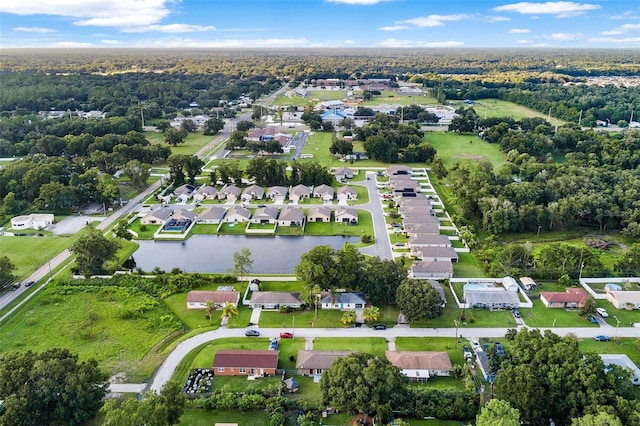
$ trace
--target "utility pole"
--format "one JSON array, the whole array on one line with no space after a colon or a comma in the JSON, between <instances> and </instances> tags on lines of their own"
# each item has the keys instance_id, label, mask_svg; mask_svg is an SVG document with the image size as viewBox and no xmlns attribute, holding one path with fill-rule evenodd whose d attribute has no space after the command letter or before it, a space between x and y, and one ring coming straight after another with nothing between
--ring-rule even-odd
<instances>
[{"instance_id":1,"label":"utility pole","mask_svg":"<svg viewBox=\"0 0 640 426\"><path fill-rule=\"evenodd\" d=\"M618 329L620 322L616 315L613 315L613 316L616 321L616 327L614 340L615 340L617 344L618 340Z\"/></svg>"}]
</instances>

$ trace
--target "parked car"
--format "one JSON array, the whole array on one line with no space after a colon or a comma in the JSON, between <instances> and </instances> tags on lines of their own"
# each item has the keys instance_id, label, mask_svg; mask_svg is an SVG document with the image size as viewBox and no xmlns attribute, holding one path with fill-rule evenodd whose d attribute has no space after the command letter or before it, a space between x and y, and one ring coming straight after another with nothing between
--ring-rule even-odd
<instances>
[{"instance_id":1,"label":"parked car","mask_svg":"<svg viewBox=\"0 0 640 426\"><path fill-rule=\"evenodd\" d=\"M494 348L497 355L501 356L505 354L504 349L500 342L495 342L494 344Z\"/></svg>"},{"instance_id":2,"label":"parked car","mask_svg":"<svg viewBox=\"0 0 640 426\"><path fill-rule=\"evenodd\" d=\"M516 318L521 318L521 314L520 313L517 309L514 309L513 308L512 313L515 319Z\"/></svg>"},{"instance_id":3,"label":"parked car","mask_svg":"<svg viewBox=\"0 0 640 426\"><path fill-rule=\"evenodd\" d=\"M472 344L473 349L477 351L481 351L482 350L478 341L474 340L471 342Z\"/></svg>"},{"instance_id":4,"label":"parked car","mask_svg":"<svg viewBox=\"0 0 640 426\"><path fill-rule=\"evenodd\" d=\"M604 308L597 308L597 312L604 318L606 318L610 316Z\"/></svg>"},{"instance_id":5,"label":"parked car","mask_svg":"<svg viewBox=\"0 0 640 426\"><path fill-rule=\"evenodd\" d=\"M373 327L374 330L386 330L387 328L388 327L384 324L378 324Z\"/></svg>"},{"instance_id":6,"label":"parked car","mask_svg":"<svg viewBox=\"0 0 640 426\"><path fill-rule=\"evenodd\" d=\"M594 338L597 341L609 341L610 339L610 337L605 335L599 335Z\"/></svg>"},{"instance_id":7,"label":"parked car","mask_svg":"<svg viewBox=\"0 0 640 426\"><path fill-rule=\"evenodd\" d=\"M258 330L254 329L247 329L245 332L245 336L250 337L255 337L260 336L260 332Z\"/></svg>"},{"instance_id":8,"label":"parked car","mask_svg":"<svg viewBox=\"0 0 640 426\"><path fill-rule=\"evenodd\" d=\"M278 346L278 340L276 339L274 339L270 341L269 347L269 351L273 351L277 350Z\"/></svg>"},{"instance_id":9,"label":"parked car","mask_svg":"<svg viewBox=\"0 0 640 426\"><path fill-rule=\"evenodd\" d=\"M280 338L293 338L294 336L294 334L290 332L281 332L280 334Z\"/></svg>"},{"instance_id":10,"label":"parked car","mask_svg":"<svg viewBox=\"0 0 640 426\"><path fill-rule=\"evenodd\" d=\"M25 287L29 287L35 283L35 281L31 280L32 281L28 281L25 283Z\"/></svg>"},{"instance_id":11,"label":"parked car","mask_svg":"<svg viewBox=\"0 0 640 426\"><path fill-rule=\"evenodd\" d=\"M589 319L590 322L593 323L598 323L598 321L596 317L594 316L590 316Z\"/></svg>"}]
</instances>

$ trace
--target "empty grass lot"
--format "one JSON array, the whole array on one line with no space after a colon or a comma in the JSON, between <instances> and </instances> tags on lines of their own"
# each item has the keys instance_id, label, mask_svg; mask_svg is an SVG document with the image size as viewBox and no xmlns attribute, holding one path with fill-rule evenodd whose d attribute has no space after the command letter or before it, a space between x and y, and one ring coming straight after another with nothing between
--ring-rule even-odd
<instances>
[{"instance_id":1,"label":"empty grass lot","mask_svg":"<svg viewBox=\"0 0 640 426\"><path fill-rule=\"evenodd\" d=\"M264 410L259 410L247 412L233 411L212 411L200 409L187 408L181 417L179 425L184 426L209 426L217 424L236 424L244 426L263 426L269 424L269 418Z\"/></svg>"},{"instance_id":2,"label":"empty grass lot","mask_svg":"<svg viewBox=\"0 0 640 426\"><path fill-rule=\"evenodd\" d=\"M443 351L448 353L451 360L452 364L465 364L462 348L463 343L459 343L456 348L456 339L452 337L451 338L439 337L409 338L411 337L398 337L396 340L396 349L399 351L433 351L438 352Z\"/></svg>"},{"instance_id":3,"label":"empty grass lot","mask_svg":"<svg viewBox=\"0 0 640 426\"><path fill-rule=\"evenodd\" d=\"M338 311L318 309L317 317L314 310L298 311L285 314L274 311L262 311L259 323L260 327L273 328L280 328L284 331L293 331L294 326L303 328L318 327L318 328L345 327L341 322L342 312Z\"/></svg>"},{"instance_id":4,"label":"empty grass lot","mask_svg":"<svg viewBox=\"0 0 640 426\"><path fill-rule=\"evenodd\" d=\"M216 136L204 135L202 131L194 133L189 133L184 142L176 146L171 146L171 150L172 154L177 154L192 155L212 140ZM162 133L153 131L149 132L144 132L143 135L152 143L160 143L164 144L164 137Z\"/></svg>"},{"instance_id":5,"label":"empty grass lot","mask_svg":"<svg viewBox=\"0 0 640 426\"><path fill-rule=\"evenodd\" d=\"M528 118L535 117L543 118L551 123L552 126L559 126L567 123L564 121L553 117L549 118L548 114L544 114L529 108L511 102L495 99L481 99L476 102L474 108L477 114L482 118L487 117L487 118L498 117L513 117L516 121L526 117ZM553 110L551 112L553 116Z\"/></svg>"},{"instance_id":6,"label":"empty grass lot","mask_svg":"<svg viewBox=\"0 0 640 426\"><path fill-rule=\"evenodd\" d=\"M16 267L13 273L18 280L22 280L46 263L50 257L52 258L63 250L67 248L76 240L76 236L62 236L49 235L42 237L25 237L0 236L0 247L2 247L2 252L7 254L12 262Z\"/></svg>"},{"instance_id":7,"label":"empty grass lot","mask_svg":"<svg viewBox=\"0 0 640 426\"><path fill-rule=\"evenodd\" d=\"M477 137L475 134L460 134L452 132L427 132L424 139L432 145L437 151L439 157L441 157L446 168L450 168L457 163L465 160L478 161L486 161L492 164L495 170L505 162L506 155L501 152L497 144L490 144Z\"/></svg>"},{"instance_id":8,"label":"empty grass lot","mask_svg":"<svg viewBox=\"0 0 640 426\"><path fill-rule=\"evenodd\" d=\"M376 356L384 357L386 351L388 347L386 340L381 337L361 337L357 339L341 338L315 338L313 348L315 350L349 350L372 354Z\"/></svg>"},{"instance_id":9,"label":"empty grass lot","mask_svg":"<svg viewBox=\"0 0 640 426\"><path fill-rule=\"evenodd\" d=\"M362 102L361 106L376 106L388 104L393 105L402 105L406 106L411 105L430 105L434 106L439 103L436 99L429 96L414 96L400 95L394 91L387 91L381 91L381 95L374 96L372 100Z\"/></svg>"}]
</instances>

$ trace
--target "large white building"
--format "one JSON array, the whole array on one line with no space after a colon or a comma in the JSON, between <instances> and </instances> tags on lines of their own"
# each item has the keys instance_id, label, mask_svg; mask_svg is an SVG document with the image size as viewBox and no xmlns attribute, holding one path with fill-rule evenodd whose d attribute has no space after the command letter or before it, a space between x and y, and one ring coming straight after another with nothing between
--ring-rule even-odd
<instances>
[{"instance_id":1,"label":"large white building","mask_svg":"<svg viewBox=\"0 0 640 426\"><path fill-rule=\"evenodd\" d=\"M54 222L54 214L31 214L29 215L17 216L11 219L11 225L14 230L33 229L38 229L36 230L44 229L50 225Z\"/></svg>"}]
</instances>

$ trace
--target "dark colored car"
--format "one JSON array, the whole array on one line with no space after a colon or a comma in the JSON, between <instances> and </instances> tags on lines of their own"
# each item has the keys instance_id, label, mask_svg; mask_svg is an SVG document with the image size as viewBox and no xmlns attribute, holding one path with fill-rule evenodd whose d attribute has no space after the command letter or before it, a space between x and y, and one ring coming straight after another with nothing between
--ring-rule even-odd
<instances>
[{"instance_id":1,"label":"dark colored car","mask_svg":"<svg viewBox=\"0 0 640 426\"><path fill-rule=\"evenodd\" d=\"M373 327L374 330L386 330L387 328L388 327L384 324L378 324Z\"/></svg>"},{"instance_id":2,"label":"dark colored car","mask_svg":"<svg viewBox=\"0 0 640 426\"><path fill-rule=\"evenodd\" d=\"M260 336L260 332L258 330L252 329L247 329L245 332L245 336L250 337L255 337Z\"/></svg>"},{"instance_id":3,"label":"dark colored car","mask_svg":"<svg viewBox=\"0 0 640 426\"><path fill-rule=\"evenodd\" d=\"M281 333L280 334L280 338L292 338L294 337L293 333L289 332L283 332Z\"/></svg>"},{"instance_id":4,"label":"dark colored car","mask_svg":"<svg viewBox=\"0 0 640 426\"><path fill-rule=\"evenodd\" d=\"M610 337L605 335L600 335L593 338L597 341L609 341L610 339Z\"/></svg>"},{"instance_id":5,"label":"dark colored car","mask_svg":"<svg viewBox=\"0 0 640 426\"><path fill-rule=\"evenodd\" d=\"M21 283L17 283L13 285L11 289L13 291L17 290L19 287L20 289Z\"/></svg>"},{"instance_id":6,"label":"dark colored car","mask_svg":"<svg viewBox=\"0 0 640 426\"><path fill-rule=\"evenodd\" d=\"M598 321L596 317L594 316L590 316L589 319L591 323L598 323Z\"/></svg>"},{"instance_id":7,"label":"dark colored car","mask_svg":"<svg viewBox=\"0 0 640 426\"><path fill-rule=\"evenodd\" d=\"M495 342L494 344L494 348L497 355L501 356L505 354L504 349L500 342Z\"/></svg>"}]
</instances>

